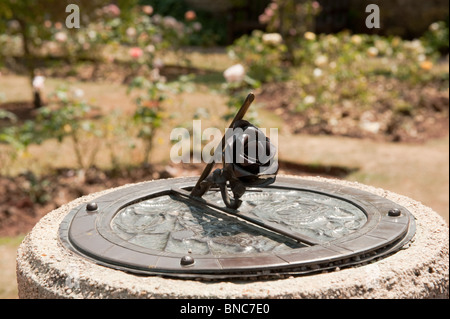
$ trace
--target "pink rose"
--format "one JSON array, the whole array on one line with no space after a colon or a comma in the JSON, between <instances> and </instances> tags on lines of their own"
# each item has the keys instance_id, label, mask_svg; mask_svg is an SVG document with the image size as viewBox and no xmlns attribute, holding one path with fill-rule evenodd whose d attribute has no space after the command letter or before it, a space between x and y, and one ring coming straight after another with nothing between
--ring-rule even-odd
<instances>
[{"instance_id":1,"label":"pink rose","mask_svg":"<svg viewBox=\"0 0 450 319\"><path fill-rule=\"evenodd\" d=\"M269 22L270 18L271 17L266 16L268 15L262 14L259 17L259 22L262 24L267 24Z\"/></svg>"},{"instance_id":2,"label":"pink rose","mask_svg":"<svg viewBox=\"0 0 450 319\"><path fill-rule=\"evenodd\" d=\"M264 13L269 17L272 17L274 14L274 10L268 7L269 8L266 8Z\"/></svg>"},{"instance_id":3,"label":"pink rose","mask_svg":"<svg viewBox=\"0 0 450 319\"><path fill-rule=\"evenodd\" d=\"M135 59L136 59L140 58L143 54L143 50L141 48L137 47L134 47L129 50L129 52L130 56Z\"/></svg>"},{"instance_id":4,"label":"pink rose","mask_svg":"<svg viewBox=\"0 0 450 319\"><path fill-rule=\"evenodd\" d=\"M194 11L190 10L186 12L185 15L185 19L189 21L195 20L196 18L196 13Z\"/></svg>"},{"instance_id":5,"label":"pink rose","mask_svg":"<svg viewBox=\"0 0 450 319\"><path fill-rule=\"evenodd\" d=\"M144 5L142 8L142 10L145 14L150 15L154 12L154 10L152 6L148 5Z\"/></svg>"},{"instance_id":6,"label":"pink rose","mask_svg":"<svg viewBox=\"0 0 450 319\"><path fill-rule=\"evenodd\" d=\"M199 31L203 28L202 27L201 23L197 22L196 21L193 25L194 32L195 31Z\"/></svg>"},{"instance_id":7,"label":"pink rose","mask_svg":"<svg viewBox=\"0 0 450 319\"><path fill-rule=\"evenodd\" d=\"M111 15L115 17L119 16L121 12L120 8L116 5L114 4L110 4L103 8L104 12Z\"/></svg>"}]
</instances>

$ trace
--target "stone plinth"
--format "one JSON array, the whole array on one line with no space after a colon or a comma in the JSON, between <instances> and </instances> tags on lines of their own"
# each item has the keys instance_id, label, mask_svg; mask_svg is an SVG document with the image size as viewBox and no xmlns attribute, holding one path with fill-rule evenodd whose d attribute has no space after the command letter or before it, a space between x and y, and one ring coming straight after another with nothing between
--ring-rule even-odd
<instances>
[{"instance_id":1,"label":"stone plinth","mask_svg":"<svg viewBox=\"0 0 450 319\"><path fill-rule=\"evenodd\" d=\"M416 217L416 233L414 239L402 249L391 256L363 265L312 275L260 281L247 281L205 282L192 280L170 279L157 276L139 276L97 265L66 249L61 243L59 237L59 225L70 210L118 188L89 195L73 201L47 214L26 237L18 249L17 262L17 279L20 298L390 298L449 298L449 229L444 220L431 209L414 200L385 190L351 182L310 177L305 179L337 184L358 189L384 197L408 209Z\"/></svg>"}]
</instances>

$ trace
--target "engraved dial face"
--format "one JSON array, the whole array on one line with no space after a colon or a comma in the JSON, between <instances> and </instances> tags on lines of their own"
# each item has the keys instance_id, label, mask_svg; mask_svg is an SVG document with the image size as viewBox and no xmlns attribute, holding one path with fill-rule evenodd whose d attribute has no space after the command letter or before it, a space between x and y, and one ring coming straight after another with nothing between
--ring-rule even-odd
<instances>
[{"instance_id":1,"label":"engraved dial face","mask_svg":"<svg viewBox=\"0 0 450 319\"><path fill-rule=\"evenodd\" d=\"M265 252L289 252L304 245L282 235L257 227L235 217L217 211L210 207L171 195L164 195L128 206L118 212L111 223L111 227L119 237L133 244L150 249L160 250L169 253L190 253L198 255L209 255L220 256L238 254L251 254ZM357 230L367 222L367 217L357 206L340 199L300 190L266 189L262 191L249 191L242 197L243 203L239 210L261 220L279 224L287 229L309 236L321 243L340 238ZM206 193L204 198L219 205L222 201L220 192L213 192Z\"/></svg>"},{"instance_id":2,"label":"engraved dial face","mask_svg":"<svg viewBox=\"0 0 450 319\"><path fill-rule=\"evenodd\" d=\"M243 204L236 210L225 208L220 191L212 189L201 198L189 195L197 178L185 178L155 181L133 185L110 192L96 198L94 202L82 204L72 209L60 226L60 240L67 248L98 264L140 274L202 279L242 278L296 274L304 274L367 262L398 250L410 241L415 232L414 218L406 208L375 194L330 183L279 176L273 185L257 189L250 188L241 198Z\"/></svg>"}]
</instances>

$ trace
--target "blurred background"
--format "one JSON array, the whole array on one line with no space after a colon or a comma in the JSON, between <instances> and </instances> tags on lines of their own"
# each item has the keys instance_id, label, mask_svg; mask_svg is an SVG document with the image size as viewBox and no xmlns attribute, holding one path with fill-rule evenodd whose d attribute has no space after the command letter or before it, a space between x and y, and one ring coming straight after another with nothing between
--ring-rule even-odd
<instances>
[{"instance_id":1,"label":"blurred background","mask_svg":"<svg viewBox=\"0 0 450 319\"><path fill-rule=\"evenodd\" d=\"M257 98L247 117L261 128L279 128L279 157L282 174L322 176L360 182L405 195L433 208L448 222L449 210L449 26L448 1L390 0L370 1L379 6L380 28L367 28L367 0L217 0L213 2L205 0L69 0L1 0L0 9L0 298L16 298L15 261L17 247L40 218L50 211L83 195L124 184L162 178L200 175L204 164L175 164L170 160L171 130L181 126L193 134L193 120L202 119L202 130L210 127L225 128L249 92L254 92ZM68 4L76 4L79 10L67 9Z\"/></svg>"}]
</instances>

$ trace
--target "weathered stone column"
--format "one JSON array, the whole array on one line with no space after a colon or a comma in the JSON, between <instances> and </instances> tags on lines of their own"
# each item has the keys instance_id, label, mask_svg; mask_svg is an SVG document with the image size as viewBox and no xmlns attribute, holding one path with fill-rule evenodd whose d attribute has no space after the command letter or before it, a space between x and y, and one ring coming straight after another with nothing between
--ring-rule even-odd
<instances>
[{"instance_id":1,"label":"weathered stone column","mask_svg":"<svg viewBox=\"0 0 450 319\"><path fill-rule=\"evenodd\" d=\"M47 214L26 237L18 249L17 262L17 279L20 298L390 298L449 298L449 229L444 220L431 209L414 200L385 190L351 182L318 178L307 179L337 184L362 190L384 197L407 208L416 218L416 233L414 239L405 247L391 256L363 265L312 275L273 280L240 282L208 282L162 278L158 276L138 276L95 264L75 254L64 247L60 242L58 229L61 222L72 208L112 191L113 189L89 195L73 201Z\"/></svg>"}]
</instances>

